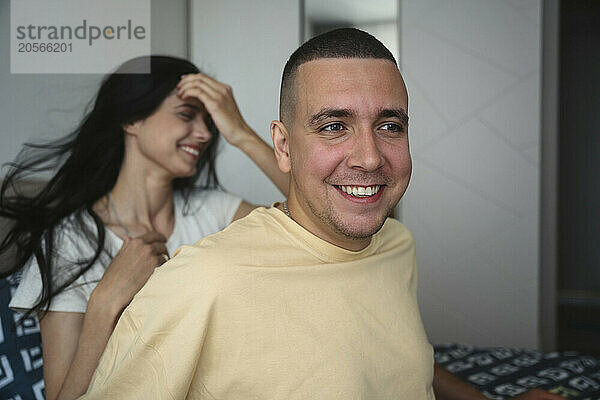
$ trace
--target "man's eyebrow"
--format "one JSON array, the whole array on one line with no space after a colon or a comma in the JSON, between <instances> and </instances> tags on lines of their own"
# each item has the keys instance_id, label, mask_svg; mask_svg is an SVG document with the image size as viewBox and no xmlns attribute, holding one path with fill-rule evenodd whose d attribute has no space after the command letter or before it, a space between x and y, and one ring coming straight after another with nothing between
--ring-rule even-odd
<instances>
[{"instance_id":1,"label":"man's eyebrow","mask_svg":"<svg viewBox=\"0 0 600 400\"><path fill-rule=\"evenodd\" d=\"M321 110L312 116L309 121L309 125L317 125L323 121L332 118L344 118L353 117L356 115L355 112L349 109L342 109L326 108Z\"/></svg>"},{"instance_id":2,"label":"man's eyebrow","mask_svg":"<svg viewBox=\"0 0 600 400\"><path fill-rule=\"evenodd\" d=\"M404 125L408 125L409 118L406 112L402 109L384 109L379 112L379 118L396 118L400 120Z\"/></svg>"},{"instance_id":3,"label":"man's eyebrow","mask_svg":"<svg viewBox=\"0 0 600 400\"><path fill-rule=\"evenodd\" d=\"M347 109L324 108L312 116L309 121L309 125L317 125L323 121L332 118L343 118L354 117L357 115L353 110ZM377 116L381 119L386 118L395 118L400 120L403 124L408 125L409 118L406 112L402 108L396 109L382 109Z\"/></svg>"}]
</instances>

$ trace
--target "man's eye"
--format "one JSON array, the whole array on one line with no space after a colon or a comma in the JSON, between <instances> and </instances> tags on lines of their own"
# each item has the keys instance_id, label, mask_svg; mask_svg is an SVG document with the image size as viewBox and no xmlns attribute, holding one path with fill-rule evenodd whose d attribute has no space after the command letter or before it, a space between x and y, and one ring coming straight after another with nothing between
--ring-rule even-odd
<instances>
[{"instance_id":1,"label":"man's eye","mask_svg":"<svg viewBox=\"0 0 600 400\"><path fill-rule=\"evenodd\" d=\"M379 128L382 130L398 133L404 132L404 127L401 125L394 123L386 123Z\"/></svg>"},{"instance_id":2,"label":"man's eye","mask_svg":"<svg viewBox=\"0 0 600 400\"><path fill-rule=\"evenodd\" d=\"M324 131L335 132L340 131L344 129L344 126L340 123L333 123L325 126L320 130Z\"/></svg>"}]
</instances>

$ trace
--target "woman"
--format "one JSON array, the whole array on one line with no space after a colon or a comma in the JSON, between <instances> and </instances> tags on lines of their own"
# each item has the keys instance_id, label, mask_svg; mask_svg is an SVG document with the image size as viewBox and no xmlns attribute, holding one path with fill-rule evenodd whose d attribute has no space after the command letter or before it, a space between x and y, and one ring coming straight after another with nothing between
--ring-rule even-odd
<instances>
[{"instance_id":1,"label":"woman","mask_svg":"<svg viewBox=\"0 0 600 400\"><path fill-rule=\"evenodd\" d=\"M2 216L14 220L14 225L0 248L2 253L15 244L17 248L17 265L3 276L23 270L22 280L10 304L11 308L39 315L43 349L46 395L49 400L75 398L84 393L119 315L159 265L179 246L220 230L232 221L248 214L255 206L214 188L218 185L214 166L219 131L230 144L241 148L269 177L283 193L287 192L287 177L278 170L272 150L247 126L237 108L230 88L204 75L190 62L169 57L153 56L131 59L103 81L92 109L75 132L66 138L45 146L30 146L20 155L22 159L9 173L2 186ZM42 190L32 197L10 194L16 183L40 170L57 171ZM152 71L148 74L134 73L148 60Z\"/></svg>"}]
</instances>

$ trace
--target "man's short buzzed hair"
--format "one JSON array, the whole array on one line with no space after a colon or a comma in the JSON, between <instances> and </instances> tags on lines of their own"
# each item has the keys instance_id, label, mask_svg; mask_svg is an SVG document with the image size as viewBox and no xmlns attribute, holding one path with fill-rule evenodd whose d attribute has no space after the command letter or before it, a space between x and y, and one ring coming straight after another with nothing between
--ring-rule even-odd
<instances>
[{"instance_id":1,"label":"man's short buzzed hair","mask_svg":"<svg viewBox=\"0 0 600 400\"><path fill-rule=\"evenodd\" d=\"M296 89L295 84L295 76L300 65L313 60L325 58L362 58L385 59L397 64L393 55L378 39L366 32L353 28L343 28L333 30L317 36L304 43L291 55L284 68L280 94L280 119L289 129L295 117Z\"/></svg>"}]
</instances>

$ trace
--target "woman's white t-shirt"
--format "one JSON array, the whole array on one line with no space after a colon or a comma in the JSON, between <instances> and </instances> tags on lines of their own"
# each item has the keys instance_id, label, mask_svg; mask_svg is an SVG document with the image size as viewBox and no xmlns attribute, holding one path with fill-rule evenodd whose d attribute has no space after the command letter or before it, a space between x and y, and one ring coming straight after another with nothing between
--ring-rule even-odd
<instances>
[{"instance_id":1,"label":"woman's white t-shirt","mask_svg":"<svg viewBox=\"0 0 600 400\"><path fill-rule=\"evenodd\" d=\"M241 202L240 198L219 190L203 190L191 193L187 205L182 194L178 192L174 195L174 208L175 218L173 231L166 244L170 255L181 245L194 243L204 237L222 230L230 224ZM75 312L85 313L91 293L103 275L112 258L122 246L123 240L110 230L106 229L104 253L94 265L64 290L52 298L48 311ZM69 216L56 229L54 268L53 276L57 283L63 282L73 273L77 273L81 267L78 263L93 256L95 249L74 222L74 216ZM41 278L36 260L33 256L28 265L24 268L19 285L15 292L9 305L12 310L23 312L32 308L38 301L42 288ZM96 229L90 216L86 222L93 233Z\"/></svg>"}]
</instances>

